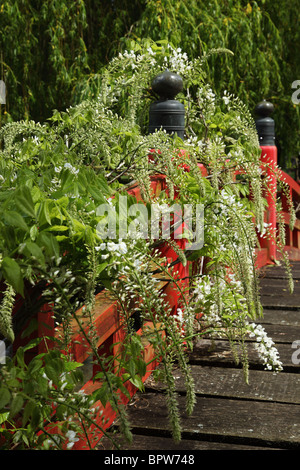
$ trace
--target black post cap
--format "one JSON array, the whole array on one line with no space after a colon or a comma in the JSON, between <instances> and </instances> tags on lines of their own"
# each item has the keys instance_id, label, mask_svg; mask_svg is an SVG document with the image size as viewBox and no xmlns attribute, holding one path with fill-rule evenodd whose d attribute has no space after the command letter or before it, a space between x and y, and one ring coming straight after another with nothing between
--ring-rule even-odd
<instances>
[{"instance_id":1,"label":"black post cap","mask_svg":"<svg viewBox=\"0 0 300 470\"><path fill-rule=\"evenodd\" d=\"M275 124L274 120L270 117L274 111L274 107L272 103L269 102L264 99L264 100L257 104L255 108L255 112L258 117L255 122L256 122L256 127L259 139L260 146L275 146Z\"/></svg>"},{"instance_id":2,"label":"black post cap","mask_svg":"<svg viewBox=\"0 0 300 470\"><path fill-rule=\"evenodd\" d=\"M167 70L162 73L158 75L153 79L152 84L152 90L156 93L163 99L174 99L177 94L183 90L183 83L182 78L178 75Z\"/></svg>"},{"instance_id":3,"label":"black post cap","mask_svg":"<svg viewBox=\"0 0 300 470\"><path fill-rule=\"evenodd\" d=\"M173 98L183 90L183 82L181 77L175 73L166 70L166 71L156 76L152 82L152 90L159 95L159 100L150 105L149 118L149 133L153 133L157 130L163 129L169 134L177 134L182 140L184 139L185 119L185 112L184 105Z\"/></svg>"}]
</instances>

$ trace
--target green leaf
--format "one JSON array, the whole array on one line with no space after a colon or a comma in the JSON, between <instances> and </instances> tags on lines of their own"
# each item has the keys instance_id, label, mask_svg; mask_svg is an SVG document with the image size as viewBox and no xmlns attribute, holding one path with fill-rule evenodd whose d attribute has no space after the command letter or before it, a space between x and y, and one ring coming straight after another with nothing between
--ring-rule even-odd
<instances>
[{"instance_id":1,"label":"green leaf","mask_svg":"<svg viewBox=\"0 0 300 470\"><path fill-rule=\"evenodd\" d=\"M127 368L132 378L134 378L136 373L135 361L132 359L130 359L127 364Z\"/></svg>"},{"instance_id":2,"label":"green leaf","mask_svg":"<svg viewBox=\"0 0 300 470\"><path fill-rule=\"evenodd\" d=\"M15 388L19 389L20 387L20 383L18 379L13 377L6 380L6 384L11 390L11 388Z\"/></svg>"},{"instance_id":3,"label":"green leaf","mask_svg":"<svg viewBox=\"0 0 300 470\"><path fill-rule=\"evenodd\" d=\"M32 414L35 407L35 403L32 401L28 401L24 409L23 415L22 418L22 424L24 427L27 423Z\"/></svg>"},{"instance_id":4,"label":"green leaf","mask_svg":"<svg viewBox=\"0 0 300 470\"><path fill-rule=\"evenodd\" d=\"M62 231L66 231L70 228L69 227L61 225L54 225L52 226L47 228L46 230L49 231L56 231L60 232Z\"/></svg>"},{"instance_id":5,"label":"green leaf","mask_svg":"<svg viewBox=\"0 0 300 470\"><path fill-rule=\"evenodd\" d=\"M122 393L130 400L131 398L131 396L127 388L122 384L120 384L119 388ZM131 382L131 379L130 380Z\"/></svg>"},{"instance_id":6,"label":"green leaf","mask_svg":"<svg viewBox=\"0 0 300 470\"><path fill-rule=\"evenodd\" d=\"M11 397L11 395L9 391L6 387L4 387L0 389L0 410L4 408L9 402Z\"/></svg>"},{"instance_id":7,"label":"green leaf","mask_svg":"<svg viewBox=\"0 0 300 470\"><path fill-rule=\"evenodd\" d=\"M35 214L34 205L32 197L30 190L27 186L21 186L21 187L17 189L15 196L15 202L18 207L23 213L32 217L35 218Z\"/></svg>"},{"instance_id":8,"label":"green leaf","mask_svg":"<svg viewBox=\"0 0 300 470\"><path fill-rule=\"evenodd\" d=\"M29 336L30 336L33 331L38 331L38 322L37 318L36 318L31 319L31 320L26 328L24 328L21 334L21 338L25 338ZM29 344L28 342L25 348L24 346L24 350L29 349L35 347L33 346L35 345L31 346L31 341ZM39 341L42 341L42 338L39 338Z\"/></svg>"},{"instance_id":9,"label":"green leaf","mask_svg":"<svg viewBox=\"0 0 300 470\"><path fill-rule=\"evenodd\" d=\"M38 427L42 416L41 413L40 408L37 406L35 406L32 411L31 419L31 423L30 423L32 428L35 429Z\"/></svg>"},{"instance_id":10,"label":"green leaf","mask_svg":"<svg viewBox=\"0 0 300 470\"><path fill-rule=\"evenodd\" d=\"M61 235L62 236L57 235L56 238L57 241L60 242L65 241L63 240L68 240L69 238L69 237Z\"/></svg>"},{"instance_id":11,"label":"green leaf","mask_svg":"<svg viewBox=\"0 0 300 470\"><path fill-rule=\"evenodd\" d=\"M137 388L142 391L144 390L144 385L140 376L136 375L135 377L130 379L130 382Z\"/></svg>"},{"instance_id":12,"label":"green leaf","mask_svg":"<svg viewBox=\"0 0 300 470\"><path fill-rule=\"evenodd\" d=\"M97 179L98 191L101 190L102 193L106 195L106 196L111 195L112 190L111 189L106 180L104 176L100 174Z\"/></svg>"},{"instance_id":13,"label":"green leaf","mask_svg":"<svg viewBox=\"0 0 300 470\"><path fill-rule=\"evenodd\" d=\"M39 220L42 221L43 221L43 219L50 225L52 224L51 220L49 208L49 201L44 201L41 205L40 215Z\"/></svg>"},{"instance_id":14,"label":"green leaf","mask_svg":"<svg viewBox=\"0 0 300 470\"><path fill-rule=\"evenodd\" d=\"M42 265L45 266L45 259L41 248L35 243L31 241L26 241L26 247L29 251L32 256Z\"/></svg>"},{"instance_id":15,"label":"green leaf","mask_svg":"<svg viewBox=\"0 0 300 470\"><path fill-rule=\"evenodd\" d=\"M122 378L124 383L128 380L130 379L130 374L126 372L127 373L122 374Z\"/></svg>"},{"instance_id":16,"label":"green leaf","mask_svg":"<svg viewBox=\"0 0 300 470\"><path fill-rule=\"evenodd\" d=\"M38 233L38 227L35 225L33 225L30 229L30 237L32 241L35 241L37 237Z\"/></svg>"},{"instance_id":17,"label":"green leaf","mask_svg":"<svg viewBox=\"0 0 300 470\"><path fill-rule=\"evenodd\" d=\"M56 419L59 421L66 419L64 418L67 410L68 410L66 406L64 404L60 404L56 409Z\"/></svg>"},{"instance_id":18,"label":"green leaf","mask_svg":"<svg viewBox=\"0 0 300 470\"><path fill-rule=\"evenodd\" d=\"M71 361L73 362L67 361L66 360L64 367L66 372L67 371L72 371L78 368L79 367L83 366L83 364L82 363Z\"/></svg>"},{"instance_id":19,"label":"green leaf","mask_svg":"<svg viewBox=\"0 0 300 470\"><path fill-rule=\"evenodd\" d=\"M106 279L101 279L101 282L104 286L106 288L109 290L111 289L112 283L110 280Z\"/></svg>"},{"instance_id":20,"label":"green leaf","mask_svg":"<svg viewBox=\"0 0 300 470\"><path fill-rule=\"evenodd\" d=\"M103 406L105 407L107 403L108 399L108 396L107 383L104 382L99 389L96 390L93 394L93 398L95 401L100 400Z\"/></svg>"},{"instance_id":21,"label":"green leaf","mask_svg":"<svg viewBox=\"0 0 300 470\"><path fill-rule=\"evenodd\" d=\"M136 365L139 376L143 377L146 373L147 369L146 368L146 363L143 359L139 359L141 360L138 360Z\"/></svg>"},{"instance_id":22,"label":"green leaf","mask_svg":"<svg viewBox=\"0 0 300 470\"><path fill-rule=\"evenodd\" d=\"M9 284L13 287L16 292L21 294L24 298L24 283L20 266L18 264L15 260L9 257L4 257L6 258L3 258L1 267L5 278Z\"/></svg>"},{"instance_id":23,"label":"green leaf","mask_svg":"<svg viewBox=\"0 0 300 470\"><path fill-rule=\"evenodd\" d=\"M48 393L48 382L47 378L43 377L40 375L38 375L38 376L36 379L37 390L40 392L43 397L47 397Z\"/></svg>"},{"instance_id":24,"label":"green leaf","mask_svg":"<svg viewBox=\"0 0 300 470\"><path fill-rule=\"evenodd\" d=\"M5 429L1 429L1 424L5 423L5 421L7 421L9 414L9 412L3 412L5 413L0 413L0 432L4 430Z\"/></svg>"},{"instance_id":25,"label":"green leaf","mask_svg":"<svg viewBox=\"0 0 300 470\"><path fill-rule=\"evenodd\" d=\"M17 350L15 357L17 360L17 364L22 368L26 367L25 366L24 351L23 347L19 347Z\"/></svg>"},{"instance_id":26,"label":"green leaf","mask_svg":"<svg viewBox=\"0 0 300 470\"><path fill-rule=\"evenodd\" d=\"M97 273L98 275L107 267L109 263L105 262L104 263L100 263L97 267Z\"/></svg>"},{"instance_id":27,"label":"green leaf","mask_svg":"<svg viewBox=\"0 0 300 470\"><path fill-rule=\"evenodd\" d=\"M43 366L43 362L39 359L33 359L30 363L28 367L28 374L32 374L33 375Z\"/></svg>"},{"instance_id":28,"label":"green leaf","mask_svg":"<svg viewBox=\"0 0 300 470\"><path fill-rule=\"evenodd\" d=\"M23 433L22 436L23 441L28 448L29 446L30 445L27 437L26 434Z\"/></svg>"},{"instance_id":29,"label":"green leaf","mask_svg":"<svg viewBox=\"0 0 300 470\"><path fill-rule=\"evenodd\" d=\"M18 212L14 211L5 211L4 216L5 221L10 225L17 227L21 229L26 232L27 230L28 232L28 227L24 219Z\"/></svg>"},{"instance_id":30,"label":"green leaf","mask_svg":"<svg viewBox=\"0 0 300 470\"><path fill-rule=\"evenodd\" d=\"M21 410L23 406L24 402L24 400L21 394L16 394L18 395L15 395L11 403L10 410L10 418L12 418L18 414Z\"/></svg>"},{"instance_id":31,"label":"green leaf","mask_svg":"<svg viewBox=\"0 0 300 470\"><path fill-rule=\"evenodd\" d=\"M58 207L67 208L67 207L69 203L69 198L66 196L62 196L62 197L58 199L55 201L57 206Z\"/></svg>"},{"instance_id":32,"label":"green leaf","mask_svg":"<svg viewBox=\"0 0 300 470\"><path fill-rule=\"evenodd\" d=\"M82 369L78 368L75 369L70 371L70 378L71 378L73 383L76 384L82 384L84 379L84 375L83 374ZM67 367L66 370L68 370Z\"/></svg>"},{"instance_id":33,"label":"green leaf","mask_svg":"<svg viewBox=\"0 0 300 470\"><path fill-rule=\"evenodd\" d=\"M100 203L103 204L107 202L107 201L105 198L96 186L92 185L91 184L88 188L88 190L91 195L96 202L100 204Z\"/></svg>"},{"instance_id":34,"label":"green leaf","mask_svg":"<svg viewBox=\"0 0 300 470\"><path fill-rule=\"evenodd\" d=\"M59 380L58 375L55 369L50 365L46 365L45 368L45 372L48 378L54 382L54 384L57 384Z\"/></svg>"},{"instance_id":35,"label":"green leaf","mask_svg":"<svg viewBox=\"0 0 300 470\"><path fill-rule=\"evenodd\" d=\"M51 233L49 233L44 231L39 234L39 235L36 241L39 245L44 247L46 253L50 258L54 256L56 259L59 258L60 251L59 246L59 244L55 236Z\"/></svg>"}]
</instances>

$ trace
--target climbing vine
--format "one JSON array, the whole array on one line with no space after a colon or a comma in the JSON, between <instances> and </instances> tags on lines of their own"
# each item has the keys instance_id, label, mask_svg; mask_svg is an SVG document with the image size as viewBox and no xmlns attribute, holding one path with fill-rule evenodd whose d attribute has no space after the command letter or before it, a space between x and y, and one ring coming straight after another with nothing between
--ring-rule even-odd
<instances>
[{"instance_id":1,"label":"climbing vine","mask_svg":"<svg viewBox=\"0 0 300 470\"><path fill-rule=\"evenodd\" d=\"M161 379L165 381L168 410L174 439L179 440L181 431L174 384L173 367L179 365L184 375L187 391L187 412L191 414L195 401L194 385L190 372L187 353L193 346L194 340L205 332L229 339L236 360L242 362L245 376L248 381L248 367L246 339L250 333L256 335L266 366L278 371L282 365L273 346L255 323L262 314L255 267L255 249L258 245L257 233L269 236L269 227L264 224L264 189L266 181L262 176L259 145L254 122L246 105L225 89L219 95L207 84L203 66L207 55L192 60L185 52L164 41L146 41L132 44L132 49L116 56L97 78L98 92L95 100L87 99L63 112L55 111L46 123L23 121L9 123L1 128L0 180L1 184L0 245L0 271L4 292L0 317L1 333L7 344L12 342L18 329L45 304L51 305L54 321L61 334L54 349L36 358L28 365L24 362L22 349L1 368L0 414L3 425L1 431L8 447L45 449L71 447L94 421L93 403L110 404L119 414L121 431L128 440L131 436L126 411L120 400L119 391L127 393L124 384L128 381L142 389L142 379L147 365L142 355L143 341L147 340L161 360ZM186 138L182 140L161 130L149 135L147 131L149 105L155 98L150 81L167 68L181 74L185 88L178 98L184 103L186 111ZM111 354L102 354L97 350L93 322L94 295L106 288L120 305L122 325L127 333L121 346ZM170 235L164 239L161 234L154 240L147 236L152 205L164 210L173 205L175 194L178 205L190 204L193 210L202 207L202 218L194 210L191 227L178 240L174 237L175 219ZM82 396L77 390L82 365L74 362L69 347L74 321L88 343L99 370L95 378L102 384L91 396ZM43 296L34 303L12 324L11 316L15 295L26 297L34 286ZM181 294L177 309L171 316L162 293L157 287L161 276ZM155 196L151 190L151 176L165 174L168 189ZM197 249L189 250L194 227L203 222L203 237ZM137 210L137 200L127 193L133 182L138 183L143 199ZM171 246L179 258L171 266L164 255L165 245ZM125 222L127 237L121 236L122 205L125 197L128 216ZM178 264L190 267L189 285L182 283ZM104 207L118 222L115 227L99 208ZM231 53L226 49L210 51L217 56ZM144 335L138 335L133 320L137 320ZM57 427L57 433L49 432L53 422ZM104 432L104 423L94 431ZM83 326L88 324L90 328L87 335ZM76 409L76 419L69 420Z\"/></svg>"}]
</instances>

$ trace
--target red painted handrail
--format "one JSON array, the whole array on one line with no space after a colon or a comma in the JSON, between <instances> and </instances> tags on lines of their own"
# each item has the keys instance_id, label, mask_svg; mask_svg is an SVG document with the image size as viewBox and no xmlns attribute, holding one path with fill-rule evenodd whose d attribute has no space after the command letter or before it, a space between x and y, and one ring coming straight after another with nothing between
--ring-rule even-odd
<instances>
[{"instance_id":1,"label":"red painted handrail","mask_svg":"<svg viewBox=\"0 0 300 470\"><path fill-rule=\"evenodd\" d=\"M262 169L269 182L268 186L268 190L265 196L267 201L266 221L271 227L274 237L266 240L260 239L261 248L257 251L259 256L266 250L265 257L260 256L261 261L259 265L268 264L272 264L282 256L276 244L276 235L278 232L279 222L276 215L276 200L280 197L282 206L281 216L285 226L285 230L286 240L284 249L288 254L290 260L300 260L300 220L297 214L297 207L300 207L300 185L289 175L277 167L277 147L275 146L261 146L261 153ZM294 228L290 228L290 213L289 211L290 201L296 210L296 218ZM277 179L285 183L286 189L285 191L277 187Z\"/></svg>"}]
</instances>

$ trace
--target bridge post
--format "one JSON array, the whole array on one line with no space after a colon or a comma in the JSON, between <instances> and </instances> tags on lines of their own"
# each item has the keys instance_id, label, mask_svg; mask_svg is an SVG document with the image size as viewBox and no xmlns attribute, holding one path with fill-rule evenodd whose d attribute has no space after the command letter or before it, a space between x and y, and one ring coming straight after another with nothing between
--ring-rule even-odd
<instances>
[{"instance_id":1,"label":"bridge post","mask_svg":"<svg viewBox=\"0 0 300 470\"><path fill-rule=\"evenodd\" d=\"M167 70L164 72L159 74L153 79L151 87L154 93L158 95L159 99L150 105L149 116L149 134L161 129L172 135L176 134L184 141L185 119L185 109L182 103L175 99L176 95L181 92L183 88L183 84L181 76Z\"/></svg>"},{"instance_id":2,"label":"bridge post","mask_svg":"<svg viewBox=\"0 0 300 470\"><path fill-rule=\"evenodd\" d=\"M150 135L156 131L163 130L172 137L176 135L182 140L184 140L185 130L185 109L183 104L175 98L183 89L183 82L181 76L173 72L167 70L154 77L151 86L152 90L159 98L150 105L149 114L149 124L148 131ZM181 286L184 293L189 283L189 261L185 266L181 263L176 264L172 270L172 275ZM176 313L181 301L181 295L174 283L169 283L168 287L164 291L173 302L173 313ZM167 243L161 245L159 249L162 256L164 256L171 262L177 261L178 255L176 251ZM180 249L184 250L186 246L186 240L178 238L176 243ZM153 155L160 153L160 149L154 149L153 154L148 157L153 161ZM178 215L174 213L174 225L178 220ZM184 231L184 222L182 226L176 229ZM175 233L171 236L174 240ZM176 191L175 196L174 202L176 202Z\"/></svg>"},{"instance_id":3,"label":"bridge post","mask_svg":"<svg viewBox=\"0 0 300 470\"><path fill-rule=\"evenodd\" d=\"M269 224L272 235L271 239L265 241L261 238L261 245L267 247L268 251L268 262L273 263L276 259L276 209L277 183L274 171L277 164L277 148L275 144L275 121L270 117L274 110L273 104L265 100L264 100L255 107L255 112L258 117L256 120L256 127L259 139L259 143L261 148L261 157L262 167L264 174L268 179L268 187L265 195L268 206L266 217L266 222Z\"/></svg>"}]
</instances>

